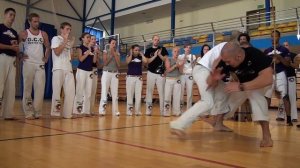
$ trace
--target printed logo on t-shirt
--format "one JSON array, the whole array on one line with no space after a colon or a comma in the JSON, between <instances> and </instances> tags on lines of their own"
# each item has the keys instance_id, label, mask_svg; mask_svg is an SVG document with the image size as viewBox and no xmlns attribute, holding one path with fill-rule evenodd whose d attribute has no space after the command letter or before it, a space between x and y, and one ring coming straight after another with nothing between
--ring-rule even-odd
<instances>
[{"instance_id":1,"label":"printed logo on t-shirt","mask_svg":"<svg viewBox=\"0 0 300 168\"><path fill-rule=\"evenodd\" d=\"M244 76L251 75L255 74L255 69L254 71L251 67L252 63L253 62L249 60L247 63L247 67L243 68L244 69L239 69L235 71L235 74L239 76Z\"/></svg>"},{"instance_id":2,"label":"printed logo on t-shirt","mask_svg":"<svg viewBox=\"0 0 300 168\"><path fill-rule=\"evenodd\" d=\"M141 60L137 58L134 59L130 62L137 62L135 63L141 62Z\"/></svg>"},{"instance_id":3,"label":"printed logo on t-shirt","mask_svg":"<svg viewBox=\"0 0 300 168\"><path fill-rule=\"evenodd\" d=\"M2 33L5 35L7 35L11 37L12 38L16 38L16 37L12 32L11 30L7 30L7 31Z\"/></svg>"},{"instance_id":4,"label":"printed logo on t-shirt","mask_svg":"<svg viewBox=\"0 0 300 168\"><path fill-rule=\"evenodd\" d=\"M279 55L283 53L282 52L277 50L274 51L274 50L270 52L266 55L274 55L274 53Z\"/></svg>"},{"instance_id":5,"label":"printed logo on t-shirt","mask_svg":"<svg viewBox=\"0 0 300 168\"><path fill-rule=\"evenodd\" d=\"M41 44L41 46L44 42L43 38L35 38L37 37L32 38L28 37L27 39L27 43L30 44Z\"/></svg>"}]
</instances>

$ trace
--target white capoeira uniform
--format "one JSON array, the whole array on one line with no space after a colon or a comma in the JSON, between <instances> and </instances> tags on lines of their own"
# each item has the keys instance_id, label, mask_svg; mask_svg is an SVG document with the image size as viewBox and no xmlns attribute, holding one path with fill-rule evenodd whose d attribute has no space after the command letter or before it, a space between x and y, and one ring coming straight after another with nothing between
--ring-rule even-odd
<instances>
[{"instance_id":1,"label":"white capoeira uniform","mask_svg":"<svg viewBox=\"0 0 300 168\"><path fill-rule=\"evenodd\" d=\"M12 50L6 50L0 49L0 117L1 115L1 110L3 110L3 118L8 119L13 117L14 106L15 98L15 93L16 87L15 89L16 67L16 59L17 53ZM8 45L12 45L12 40L18 41L18 35L16 31L14 29L6 27L4 24L0 24L0 43L3 44Z\"/></svg>"},{"instance_id":2,"label":"white capoeira uniform","mask_svg":"<svg viewBox=\"0 0 300 168\"><path fill-rule=\"evenodd\" d=\"M186 61L183 68L183 73L180 77L181 83L181 108L183 107L184 103L184 92L186 87L187 102L187 106L186 109L189 109L192 105L193 99L192 101L193 95L193 86L194 82L192 74L193 66L194 61L196 61L196 56L192 54L185 56L185 54L181 54L183 55L179 55L178 59L181 60L183 60L186 56Z\"/></svg>"},{"instance_id":3,"label":"white capoeira uniform","mask_svg":"<svg viewBox=\"0 0 300 168\"><path fill-rule=\"evenodd\" d=\"M90 99L91 101L92 84L94 76L93 71L93 61L94 55L88 55L83 61L79 63L76 74L76 92L73 110L74 115L75 114L84 114L88 115L92 113L90 109L91 106ZM82 56L87 50L88 52L89 48L81 44L80 48L82 52Z\"/></svg>"},{"instance_id":4,"label":"white capoeira uniform","mask_svg":"<svg viewBox=\"0 0 300 168\"><path fill-rule=\"evenodd\" d=\"M94 109L95 102L97 90L98 80L98 70L97 65L95 62L93 65L93 71L92 69L93 74L92 85L91 97L90 102L91 102L90 104L90 108L91 114L95 114Z\"/></svg>"},{"instance_id":5,"label":"white capoeira uniform","mask_svg":"<svg viewBox=\"0 0 300 168\"><path fill-rule=\"evenodd\" d=\"M74 75L72 70L71 59L71 51L72 49L69 42L68 43L62 52L59 56L56 55L53 49L59 47L63 42L63 37L59 36L54 36L51 42L52 53L53 65L52 73L53 71L52 80L52 84L53 90L52 99L51 116L60 116L61 111L62 113L63 117L66 118L71 118L72 116L72 111L74 102L75 92L75 88ZM62 112L61 109L62 103L61 94L62 86L64 90L64 101L63 110Z\"/></svg>"},{"instance_id":6,"label":"white capoeira uniform","mask_svg":"<svg viewBox=\"0 0 300 168\"><path fill-rule=\"evenodd\" d=\"M24 48L24 54L28 56L28 59L24 60L23 65L23 79L24 83L23 96L22 105L23 103L23 110L25 114L25 118L32 117L39 118L41 115L42 108L44 96L45 82L45 64L43 60L44 54L44 39L42 35L42 31L40 30L38 35L32 34L29 29L26 29L27 35L27 39L26 37L24 44L23 42ZM31 96L32 93L32 86L34 90L34 101Z\"/></svg>"},{"instance_id":7,"label":"white capoeira uniform","mask_svg":"<svg viewBox=\"0 0 300 168\"><path fill-rule=\"evenodd\" d=\"M273 77L274 81L272 86L268 88L266 92L265 97L270 98L272 97L273 91L274 89L280 93L281 100L282 99L288 95L288 84L286 75L285 71L287 67L285 67L281 62L280 64L276 64L276 79L274 74ZM274 54L275 52L280 55L284 57L287 57L289 52L285 47L281 46L280 46L276 48L276 51L274 51L273 47L271 47L265 50L265 54L269 56L275 55ZM278 109L277 118L285 118L285 113L282 111L281 113ZM275 87L276 85L276 89Z\"/></svg>"},{"instance_id":8,"label":"white capoeira uniform","mask_svg":"<svg viewBox=\"0 0 300 168\"><path fill-rule=\"evenodd\" d=\"M291 108L291 119L294 120L298 120L297 102L297 98L296 83L296 76L290 76L292 77L288 77L288 92Z\"/></svg>"},{"instance_id":9,"label":"white capoeira uniform","mask_svg":"<svg viewBox=\"0 0 300 168\"><path fill-rule=\"evenodd\" d=\"M110 89L112 97L112 115L114 115L119 116L120 114L118 106L118 94L119 74L117 64L115 58L112 58L110 62L105 66L103 68L103 73L101 79L101 98L99 108L99 114L102 115L106 115L107 99L108 90ZM107 54L108 59L110 59L110 57L114 57L110 54L110 52L105 50L102 52L106 52Z\"/></svg>"},{"instance_id":10,"label":"white capoeira uniform","mask_svg":"<svg viewBox=\"0 0 300 168\"><path fill-rule=\"evenodd\" d=\"M291 108L291 119L294 120L298 120L297 107L297 101L296 80L296 76L295 69L292 67L288 67L286 71L287 78L288 92ZM285 115L285 110L282 98L279 103L278 109L277 118L283 118L284 120L286 113ZM293 61L296 55L297 54L291 53L290 54L291 60Z\"/></svg>"},{"instance_id":11,"label":"white capoeira uniform","mask_svg":"<svg viewBox=\"0 0 300 168\"><path fill-rule=\"evenodd\" d=\"M152 115L152 111L153 107L152 103L153 101L152 96L153 98L153 93L155 85L156 83L158 93L159 95L160 111L160 115L163 115L164 107L164 97L165 79L166 81L164 74L164 63L160 58L158 55L152 62L148 64L147 80L146 95L146 115ZM169 55L165 47L160 47L154 48L152 47L147 49L145 53L145 57L149 58L153 57L155 52L159 49L162 49L161 53L164 57L165 56Z\"/></svg>"},{"instance_id":12,"label":"white capoeira uniform","mask_svg":"<svg viewBox=\"0 0 300 168\"><path fill-rule=\"evenodd\" d=\"M172 111L172 113L175 116L180 116L181 112L180 106L181 90L181 83L180 76L181 74L178 67L172 71L166 74L165 93L164 99L165 97L164 104L164 111L163 116L170 116ZM170 67L174 66L176 64L176 60L173 59L175 58L168 58L170 63Z\"/></svg>"},{"instance_id":13,"label":"white capoeira uniform","mask_svg":"<svg viewBox=\"0 0 300 168\"><path fill-rule=\"evenodd\" d=\"M220 80L216 88L211 88L207 90L208 85L206 81L212 71L216 67L213 67L215 63L220 57L221 51L224 46L227 42L224 42L217 45L205 54L203 58L197 62L193 70L193 78L197 85L201 95L201 99L185 112L176 120L170 122L170 127L176 129L183 130L189 127L193 122L197 120L199 116L203 115L208 112L212 115L223 114L229 112L230 110L226 100L227 100L228 96L224 92L224 82Z\"/></svg>"},{"instance_id":14,"label":"white capoeira uniform","mask_svg":"<svg viewBox=\"0 0 300 168\"><path fill-rule=\"evenodd\" d=\"M128 65L128 70L126 80L126 84L127 104L127 113L125 113L129 116L133 115L133 111L138 116L142 114L141 111L141 103L142 87L143 83L142 72L142 55L141 57L140 55L136 57L132 56L132 60L131 61ZM134 107L133 102L133 98L135 98L135 110Z\"/></svg>"}]
</instances>

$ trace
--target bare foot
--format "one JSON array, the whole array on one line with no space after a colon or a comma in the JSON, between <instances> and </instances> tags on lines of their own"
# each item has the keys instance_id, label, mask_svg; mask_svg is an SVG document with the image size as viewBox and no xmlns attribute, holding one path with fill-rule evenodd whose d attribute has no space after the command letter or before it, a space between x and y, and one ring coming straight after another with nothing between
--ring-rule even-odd
<instances>
[{"instance_id":1,"label":"bare foot","mask_svg":"<svg viewBox=\"0 0 300 168\"><path fill-rule=\"evenodd\" d=\"M224 132L233 132L233 130L228 127L224 125L215 125L214 128L215 131Z\"/></svg>"},{"instance_id":2,"label":"bare foot","mask_svg":"<svg viewBox=\"0 0 300 168\"><path fill-rule=\"evenodd\" d=\"M172 135L176 135L178 138L183 139L184 139L186 135L184 131L182 130L171 128L170 132L171 132Z\"/></svg>"},{"instance_id":3,"label":"bare foot","mask_svg":"<svg viewBox=\"0 0 300 168\"><path fill-rule=\"evenodd\" d=\"M207 123L213 127L215 127L216 123L216 122L215 118L210 117L212 118L202 117L201 116L201 120Z\"/></svg>"},{"instance_id":4,"label":"bare foot","mask_svg":"<svg viewBox=\"0 0 300 168\"><path fill-rule=\"evenodd\" d=\"M29 116L24 119L29 120L34 120L36 118L32 116Z\"/></svg>"},{"instance_id":5,"label":"bare foot","mask_svg":"<svg viewBox=\"0 0 300 168\"><path fill-rule=\"evenodd\" d=\"M260 143L260 147L273 147L273 140L271 139L263 139Z\"/></svg>"}]
</instances>

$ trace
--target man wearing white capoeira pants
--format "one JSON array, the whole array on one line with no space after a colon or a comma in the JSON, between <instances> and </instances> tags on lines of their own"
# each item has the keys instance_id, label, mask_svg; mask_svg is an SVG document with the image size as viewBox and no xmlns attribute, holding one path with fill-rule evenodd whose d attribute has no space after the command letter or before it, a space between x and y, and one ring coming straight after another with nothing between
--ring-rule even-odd
<instances>
[{"instance_id":1,"label":"man wearing white capoeira pants","mask_svg":"<svg viewBox=\"0 0 300 168\"><path fill-rule=\"evenodd\" d=\"M215 87L220 79L225 76L223 73L227 74L230 71L235 73L237 77L238 81L233 82L229 82L225 85L224 90L226 93L230 94L229 99L224 99L224 104L228 104L230 107L230 112L226 114L218 114L216 117L220 119L218 116L222 116L220 121L216 121L222 123L224 117L232 117L237 108L247 99L249 99L251 106L253 110L253 120L259 122L260 126L261 125L263 137L260 146L263 147L269 147L273 146L273 142L271 138L271 134L269 128L269 124L268 107L267 102L264 96L266 87L272 84L273 80L272 79L273 70L270 66L272 59L267 57L260 51L252 47L245 49L240 48L238 44L229 42L225 45L222 50L221 55L221 61L217 67L221 67L212 72L208 79L208 87ZM183 130L174 130L173 132L179 135L183 135Z\"/></svg>"},{"instance_id":2,"label":"man wearing white capoeira pants","mask_svg":"<svg viewBox=\"0 0 300 168\"><path fill-rule=\"evenodd\" d=\"M126 83L127 103L127 113L128 117L133 115L133 111L136 111L135 112L136 116L140 116L142 114L141 111L141 103L142 87L143 83L142 72L143 63L146 64L147 62L147 58L143 55L145 54L141 53L138 45L133 45L130 50L129 54L126 58L126 62L128 65L128 70L126 79ZM133 108L133 96L135 99L135 110Z\"/></svg>"},{"instance_id":3,"label":"man wearing white capoeira pants","mask_svg":"<svg viewBox=\"0 0 300 168\"><path fill-rule=\"evenodd\" d=\"M63 118L72 118L72 111L74 102L75 92L75 85L73 72L71 63L72 55L72 47L74 43L75 38L69 39L69 37L71 30L71 23L63 22L60 26L60 32L61 34L52 38L51 43L52 53L53 65L52 74L53 72L52 79L52 84L53 90L52 99L51 116L60 116L62 103L61 96L61 91L63 86L64 92Z\"/></svg>"},{"instance_id":4,"label":"man wearing white capoeira pants","mask_svg":"<svg viewBox=\"0 0 300 168\"><path fill-rule=\"evenodd\" d=\"M103 60L104 64L103 69L103 73L101 79L101 98L99 108L99 114L103 116L104 116L106 112L107 100L107 96L109 87L112 95L112 115L119 116L120 114L118 106L118 90L119 78L118 80L119 75L118 70L120 66L120 54L117 50L117 43L116 39L111 38L109 41L109 47L108 51L104 50L103 53Z\"/></svg>"},{"instance_id":5,"label":"man wearing white capoeira pants","mask_svg":"<svg viewBox=\"0 0 300 168\"><path fill-rule=\"evenodd\" d=\"M153 100L152 98L155 85L156 84L159 96L160 108L160 115L163 115L164 105L164 95L165 75L164 77L165 69L164 62L168 55L168 53L165 47L160 47L159 44L160 40L158 35L154 35L152 38L152 47L148 48L145 53L145 55L148 59L148 67L147 78L146 99L146 115L151 116L152 114L152 110L153 106L152 104Z\"/></svg>"},{"instance_id":6,"label":"man wearing white capoeira pants","mask_svg":"<svg viewBox=\"0 0 300 168\"><path fill-rule=\"evenodd\" d=\"M0 116L3 109L3 116L5 120L13 120L13 111L15 99L15 91L16 63L16 57L19 51L18 36L17 32L11 27L15 19L16 11L12 8L7 8L4 12L4 20L3 24L0 24Z\"/></svg>"},{"instance_id":7,"label":"man wearing white capoeira pants","mask_svg":"<svg viewBox=\"0 0 300 168\"><path fill-rule=\"evenodd\" d=\"M77 49L79 64L77 68L76 77L76 92L74 105L73 109L73 113L78 116L79 115L90 116L90 103L92 87L92 80L94 76L92 69L93 69L93 63L96 63L96 55L93 54L93 48L90 47L90 43L91 37L89 33L83 33L81 36L80 41L82 41L82 45L78 48Z\"/></svg>"},{"instance_id":8,"label":"man wearing white capoeira pants","mask_svg":"<svg viewBox=\"0 0 300 168\"><path fill-rule=\"evenodd\" d=\"M49 55L51 50L50 48L50 44L47 33L39 29L39 15L35 13L31 13L28 17L28 21L30 25L30 28L23 31L19 33L19 39L21 46L21 51L23 47L22 57L23 63L23 70L22 68L24 85L23 92L23 98L22 102L23 106L23 110L25 114L25 119L38 119L41 115L42 108L44 96L45 82L45 63L47 63ZM34 90L34 101L31 96L32 93L32 86ZM46 49L44 54L44 45Z\"/></svg>"},{"instance_id":9,"label":"man wearing white capoeira pants","mask_svg":"<svg viewBox=\"0 0 300 168\"><path fill-rule=\"evenodd\" d=\"M193 78L192 73L193 68L196 62L196 56L192 54L191 55L191 50L192 46L189 44L185 45L184 46L184 54L180 55L179 55L178 59L183 60L184 60L185 64L184 62L183 72L180 78L181 82L181 101L180 105L182 109L184 105L184 95L185 89L186 87L187 103L186 109L188 109L192 106L193 90L193 86L194 82Z\"/></svg>"},{"instance_id":10,"label":"man wearing white capoeira pants","mask_svg":"<svg viewBox=\"0 0 300 168\"><path fill-rule=\"evenodd\" d=\"M275 90L275 94L279 92L280 96L284 103L284 108L286 112L287 119L286 123L290 126L292 126L291 117L291 109L290 102L288 94L287 85L288 87L287 81L286 72L285 72L290 65L291 58L290 58L288 49L280 45L279 41L280 39L280 33L278 30L276 30L271 33L272 44L276 43L275 44L276 48L275 50L273 46L271 47L266 49L264 52L266 55L273 58L275 65L275 71L276 75L272 78L276 79L274 82L272 87L267 91L265 96L267 97L268 103L270 106L273 90ZM276 119L278 121L284 121L284 116L282 116L278 115Z\"/></svg>"},{"instance_id":11,"label":"man wearing white capoeira pants","mask_svg":"<svg viewBox=\"0 0 300 168\"><path fill-rule=\"evenodd\" d=\"M228 74L229 72L234 73L236 77L236 81L228 82L224 88L225 92L229 94L228 102L231 111L226 115L221 114L216 117L218 122L223 122L223 117L228 118L232 118L237 109L243 104L246 99L248 99L250 103L252 111L252 117L253 121L257 122L261 125L262 131L262 140L260 144L261 147L269 147L273 146L273 142L271 138L271 134L269 128L269 121L268 108L267 101L264 96L267 89L269 88L273 81L273 70L271 66L272 58L268 57L258 49L251 47L241 49L236 45L231 45L223 47L225 48L222 51L222 60L219 65L224 69L224 73Z\"/></svg>"},{"instance_id":12,"label":"man wearing white capoeira pants","mask_svg":"<svg viewBox=\"0 0 300 168\"><path fill-rule=\"evenodd\" d=\"M215 87L208 88L208 82L210 75L216 67L221 58L221 51L224 46L227 42L224 42L217 45L205 54L202 59L198 61L193 70L193 77L198 87L199 91L201 95L201 99L197 102L190 108L186 111L177 119L171 122L170 121L171 132L180 136L184 136L184 129L188 128L193 122L197 120L199 116L206 114L207 112L211 112L212 115L222 114L230 111L229 106L225 105L228 103L222 99L227 99L227 95L223 92L224 82L220 80L218 85L217 83ZM216 125L215 127L219 130L228 130L228 128L223 125ZM220 77L221 80L224 77Z\"/></svg>"},{"instance_id":13,"label":"man wearing white capoeira pants","mask_svg":"<svg viewBox=\"0 0 300 168\"><path fill-rule=\"evenodd\" d=\"M90 46L92 47L94 51L93 53L96 57L96 63L93 63L93 71L92 88L91 96L90 103L91 101L90 110L92 115L96 115L96 113L94 111L95 100L97 91L98 77L98 69L100 54L100 49L96 42L96 38L93 34L91 37L91 39Z\"/></svg>"},{"instance_id":14,"label":"man wearing white capoeira pants","mask_svg":"<svg viewBox=\"0 0 300 168\"><path fill-rule=\"evenodd\" d=\"M289 50L289 55L291 58L290 66L287 68L286 72L288 84L288 92L291 108L291 116L292 122L298 122L297 105L297 101L296 80L296 76L295 69L298 69L299 67L299 65L294 61L297 54L294 53L290 51L290 47L288 42L287 41L283 43L283 46Z\"/></svg>"},{"instance_id":15,"label":"man wearing white capoeira pants","mask_svg":"<svg viewBox=\"0 0 300 168\"><path fill-rule=\"evenodd\" d=\"M180 76L183 71L183 66L185 62L185 60L179 60L178 58L180 50L180 48L178 47L174 47L172 51L172 58L168 58L165 60L166 74L165 92L164 99L164 111L163 116L168 117L171 115L171 111L174 116L180 116L181 114L180 104L181 92L180 93L181 87L181 83Z\"/></svg>"}]
</instances>

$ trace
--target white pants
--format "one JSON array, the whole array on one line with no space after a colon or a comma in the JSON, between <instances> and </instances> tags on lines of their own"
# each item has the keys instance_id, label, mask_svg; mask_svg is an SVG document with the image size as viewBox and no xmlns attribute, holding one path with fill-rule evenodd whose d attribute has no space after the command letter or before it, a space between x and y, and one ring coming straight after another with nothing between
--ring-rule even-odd
<instances>
[{"instance_id":1,"label":"white pants","mask_svg":"<svg viewBox=\"0 0 300 168\"><path fill-rule=\"evenodd\" d=\"M181 94L179 91L181 90L181 82L179 78L178 79L174 78L170 78L166 77L165 90L165 94L164 99L165 97L164 106L164 116L169 116L171 111L172 111L173 115L178 116L181 114L180 106L180 102ZM172 104L172 109L171 107Z\"/></svg>"},{"instance_id":2,"label":"white pants","mask_svg":"<svg viewBox=\"0 0 300 168\"><path fill-rule=\"evenodd\" d=\"M115 115L118 113L119 113L118 102L118 90L119 78L118 80L119 74L117 73L113 73L105 71L104 70L101 79L101 97L99 109L99 114L104 114L106 113L107 99L108 89L110 88L111 93L112 97L112 114Z\"/></svg>"},{"instance_id":3,"label":"white pants","mask_svg":"<svg viewBox=\"0 0 300 168\"><path fill-rule=\"evenodd\" d=\"M15 87L16 69L16 57L7 56L6 54L0 54L0 115L1 113L1 108L3 111L3 117L6 118L11 118L14 110L15 95L16 85Z\"/></svg>"},{"instance_id":4,"label":"white pants","mask_svg":"<svg viewBox=\"0 0 300 168\"><path fill-rule=\"evenodd\" d=\"M77 68L76 77L76 92L73 110L74 115L75 114L90 114L90 103L92 87L92 80L94 76L92 71L88 71L82 70Z\"/></svg>"},{"instance_id":5,"label":"white pants","mask_svg":"<svg viewBox=\"0 0 300 168\"><path fill-rule=\"evenodd\" d=\"M297 95L296 86L296 77L289 77L287 78L288 84L288 92L291 108L291 118L294 119L298 119L297 108L297 98L296 93ZM282 118L284 119L286 114L285 113L284 106L282 98L279 103L277 115L277 118Z\"/></svg>"},{"instance_id":6,"label":"white pants","mask_svg":"<svg viewBox=\"0 0 300 168\"><path fill-rule=\"evenodd\" d=\"M23 64L23 79L24 83L23 96L22 105L23 103L23 110L25 114L25 117L33 117L31 116L37 117L41 116L42 107L44 98L45 82L45 66L42 64L37 64L29 63L25 61ZM31 95L32 93L32 87L34 90L34 99L33 101Z\"/></svg>"},{"instance_id":7,"label":"white pants","mask_svg":"<svg viewBox=\"0 0 300 168\"><path fill-rule=\"evenodd\" d=\"M184 74L186 75L181 75L180 79L181 81L181 106L183 106L184 102L184 93L186 87L187 103L187 109L189 109L192 105L193 91L193 87L194 81L192 75L190 75Z\"/></svg>"},{"instance_id":8,"label":"white pants","mask_svg":"<svg viewBox=\"0 0 300 168\"><path fill-rule=\"evenodd\" d=\"M268 109L268 105L265 96L266 89L264 88L262 89L252 90L240 92L237 92L231 93L228 99L228 103L230 107L230 112L225 115L225 118L232 118L239 107L248 99L250 103L252 112L252 120L255 121L267 121L269 120Z\"/></svg>"},{"instance_id":9,"label":"white pants","mask_svg":"<svg viewBox=\"0 0 300 168\"><path fill-rule=\"evenodd\" d=\"M62 114L64 118L71 118L72 116L72 110L74 102L75 92L75 85L73 72L64 70L54 70L53 73L52 80L53 92L52 99L51 116L60 116L61 110L62 101L61 100L61 92L63 86L64 92L64 105Z\"/></svg>"},{"instance_id":10,"label":"white pants","mask_svg":"<svg viewBox=\"0 0 300 168\"><path fill-rule=\"evenodd\" d=\"M93 70L93 74L94 76L92 80L92 87L91 96L90 103L91 101L90 105L90 109L91 113L94 113L94 108L96 96L97 91L98 77L98 68L95 68L94 66Z\"/></svg>"},{"instance_id":11,"label":"white pants","mask_svg":"<svg viewBox=\"0 0 300 168\"><path fill-rule=\"evenodd\" d=\"M143 81L142 76L138 77L139 76L135 77L127 76L126 80L126 84L127 102L127 115L132 115L133 111L133 97L135 97L135 114L140 115L141 115L141 101L142 89Z\"/></svg>"},{"instance_id":12,"label":"white pants","mask_svg":"<svg viewBox=\"0 0 300 168\"><path fill-rule=\"evenodd\" d=\"M156 74L149 71L147 73L147 80L146 97L146 114L148 115L152 114L152 106L153 108L152 101L153 101L152 98L155 85L156 84L159 96L160 108L160 114L163 115L164 105L164 92L165 82L165 78L164 76L160 74Z\"/></svg>"},{"instance_id":13,"label":"white pants","mask_svg":"<svg viewBox=\"0 0 300 168\"><path fill-rule=\"evenodd\" d=\"M273 79L274 79L272 87L268 87L270 88L266 91L265 96L265 97L270 98L272 97L273 91L275 89L276 91L280 92L281 98L282 98L287 95L287 80L285 72L281 72L276 74L276 80L277 81L275 81L275 77L273 74ZM275 83L276 82L276 89L275 86L274 82Z\"/></svg>"},{"instance_id":14,"label":"white pants","mask_svg":"<svg viewBox=\"0 0 300 168\"><path fill-rule=\"evenodd\" d=\"M224 82L222 81L219 82L217 87L215 88L211 88L207 90L207 83L206 81L209 75L210 75L210 71L205 67L201 65L196 65L193 71L193 78L197 85L201 95L201 99L185 112L176 120L170 123L170 127L173 128L182 130L190 126L194 121L198 119L199 116L203 115L208 112L211 112L211 115L223 114L229 112L230 110L229 106L227 104L227 100L228 96L224 93Z\"/></svg>"}]
</instances>

